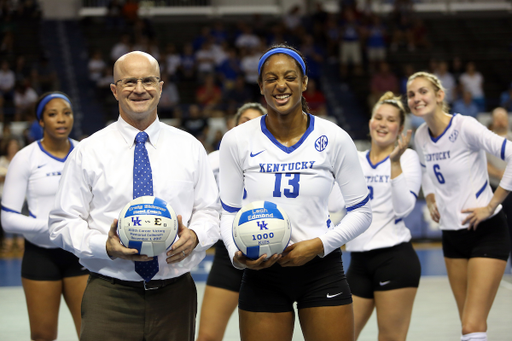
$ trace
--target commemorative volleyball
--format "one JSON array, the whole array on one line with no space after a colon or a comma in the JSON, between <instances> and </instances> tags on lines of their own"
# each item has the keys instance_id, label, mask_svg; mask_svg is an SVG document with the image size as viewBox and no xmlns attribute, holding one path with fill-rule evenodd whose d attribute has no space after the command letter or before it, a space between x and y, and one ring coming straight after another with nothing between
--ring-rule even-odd
<instances>
[{"instance_id":1,"label":"commemorative volleyball","mask_svg":"<svg viewBox=\"0 0 512 341\"><path fill-rule=\"evenodd\" d=\"M138 250L140 254L146 255L152 257L164 252L174 243L178 232L178 222L176 214L170 205L163 200L153 196L141 196L129 202L122 210L119 215L117 231L119 237L123 245L129 248L133 248Z\"/></svg>"},{"instance_id":2,"label":"commemorative volleyball","mask_svg":"<svg viewBox=\"0 0 512 341\"><path fill-rule=\"evenodd\" d=\"M274 253L280 254L288 245L291 235L291 227L289 219L286 213L274 203L267 201L257 201L249 204L240 209L236 215L233 224L233 235L234 241L239 250L247 257L251 259L258 259L262 254L267 254L267 258L271 257Z\"/></svg>"}]
</instances>

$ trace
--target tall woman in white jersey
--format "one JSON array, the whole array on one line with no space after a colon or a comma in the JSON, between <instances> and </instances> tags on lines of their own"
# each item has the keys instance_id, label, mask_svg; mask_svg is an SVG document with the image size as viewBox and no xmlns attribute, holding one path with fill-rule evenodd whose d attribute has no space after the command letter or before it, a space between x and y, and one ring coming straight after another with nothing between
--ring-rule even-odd
<instances>
[{"instance_id":1,"label":"tall woman in white jersey","mask_svg":"<svg viewBox=\"0 0 512 341\"><path fill-rule=\"evenodd\" d=\"M415 137L415 146L419 155L424 174L423 181L423 190L431 216L434 220L439 222L442 230L443 250L449 280L457 304L462 325L462 340L486 340L487 325L486 321L505 269L510 247L506 222L500 205L512 189L512 147L509 141L493 133L473 118L465 116L448 114L444 99L445 92L438 78L428 73L421 72L411 75L407 84L408 104L413 114L424 119L425 123L418 128ZM493 194L489 184L485 151L507 161L507 166L500 184Z\"/></svg>"},{"instance_id":2,"label":"tall woman in white jersey","mask_svg":"<svg viewBox=\"0 0 512 341\"><path fill-rule=\"evenodd\" d=\"M239 291L243 271L233 267L230 260L228 252L221 239L215 244L215 253L213 263L209 273L202 302L199 329L196 341L221 341L223 337L230 318L238 303ZM247 103L239 108L234 118L235 127L255 118L261 117L266 114L266 110L260 103ZM219 163L219 151L214 151L207 156L218 183Z\"/></svg>"},{"instance_id":3,"label":"tall woman in white jersey","mask_svg":"<svg viewBox=\"0 0 512 341\"><path fill-rule=\"evenodd\" d=\"M58 92L43 94L36 104L36 115L43 130L43 139L29 145L16 154L8 168L2 199L2 225L6 231L23 234L26 240L22 266L22 282L25 294L29 316L31 336L31 340L55 340L57 336L58 313L62 294L70 310L78 335L80 330L81 320L80 311L81 301L88 277L88 271L80 265L77 258L70 253L58 248L50 241L48 227L48 216L54 201L65 160L77 142L68 138L73 125L73 112L69 98L65 94ZM30 216L25 216L20 213L26 198Z\"/></svg>"},{"instance_id":4,"label":"tall woman in white jersey","mask_svg":"<svg viewBox=\"0 0 512 341\"><path fill-rule=\"evenodd\" d=\"M346 274L353 294L356 338L358 337L376 307L379 333L378 340L406 340L412 312L413 304L421 274L420 262L410 242L411 234L403 220L414 208L421 183L421 171L417 153L407 147L411 137L411 131L399 138L404 128L405 111L400 97L395 97L391 91L382 96L374 107L369 124L371 140L371 150L359 152L359 159L370 191L373 216L372 224L364 233L347 243L346 249L351 252L351 262Z\"/></svg>"},{"instance_id":5,"label":"tall woman in white jersey","mask_svg":"<svg viewBox=\"0 0 512 341\"><path fill-rule=\"evenodd\" d=\"M371 221L368 190L364 179L354 143L345 131L329 121L310 115L302 95L307 86L307 68L303 58L298 51L286 45L272 46L259 60L259 87L266 101L268 114L258 119L254 119L227 132L222 141L220 151L220 188L223 211L221 221L222 237L234 266L244 270L239 296L239 311L241 339L245 341L260 340L292 340L295 317L294 303L296 303L303 333L306 340L341 341L354 340L352 301L350 291L342 266L340 246L367 229ZM244 187L247 191L247 202L266 200L279 205L289 216L292 228L290 244L282 254L264 255L255 260L248 259L237 249L232 236L232 224L236 213L242 206L242 195ZM328 197L336 182L347 204L347 214L338 226L332 226L328 211Z\"/></svg>"}]
</instances>

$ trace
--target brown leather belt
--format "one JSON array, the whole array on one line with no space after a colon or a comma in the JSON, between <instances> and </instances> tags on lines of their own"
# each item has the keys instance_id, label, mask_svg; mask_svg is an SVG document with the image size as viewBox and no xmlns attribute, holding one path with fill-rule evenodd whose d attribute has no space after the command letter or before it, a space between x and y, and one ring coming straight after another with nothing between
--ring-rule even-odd
<instances>
[{"instance_id":1,"label":"brown leather belt","mask_svg":"<svg viewBox=\"0 0 512 341\"><path fill-rule=\"evenodd\" d=\"M122 280L115 278L96 273L91 272L90 275L93 278L98 278L104 280L113 284L117 284L129 287L148 290L153 290L165 287L174 283L181 279L185 274L175 278L166 279L162 280L152 280L148 282L142 281L139 282L135 281L130 281Z\"/></svg>"}]
</instances>

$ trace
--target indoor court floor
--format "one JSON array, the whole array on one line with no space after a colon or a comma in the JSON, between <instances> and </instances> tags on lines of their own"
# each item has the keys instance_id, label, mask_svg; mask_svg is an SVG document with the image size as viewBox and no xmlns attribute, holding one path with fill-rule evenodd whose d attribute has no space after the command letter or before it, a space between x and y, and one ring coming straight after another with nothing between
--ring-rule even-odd
<instances>
[{"instance_id":1,"label":"indoor court floor","mask_svg":"<svg viewBox=\"0 0 512 341\"><path fill-rule=\"evenodd\" d=\"M441 250L437 245L426 247L420 244L416 247L422 266L422 276L414 306L411 324L408 335L408 340L417 341L460 341L460 324L454 299L449 286ZM0 259L0 341L10 341L29 340L29 327L25 300L19 276L21 263L18 257L8 259ZM512 279L510 260L488 319L488 341L512 341ZM62 304L59 320L59 341L68 341L77 340L72 320L67 308ZM199 307L201 303L205 285L205 280L213 258L209 254L193 273L197 284ZM377 341L377 332L376 317L374 313L360 336L359 341ZM232 341L239 340L238 323L238 317L235 312L230 321L224 339L226 341ZM303 340L297 318L293 341ZM350 253L344 253L343 259L346 269L350 260Z\"/></svg>"}]
</instances>

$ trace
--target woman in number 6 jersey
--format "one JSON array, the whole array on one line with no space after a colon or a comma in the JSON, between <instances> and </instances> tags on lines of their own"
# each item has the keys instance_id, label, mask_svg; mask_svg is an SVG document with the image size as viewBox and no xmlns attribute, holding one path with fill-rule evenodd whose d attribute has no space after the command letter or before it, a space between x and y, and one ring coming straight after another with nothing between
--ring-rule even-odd
<instances>
[{"instance_id":1,"label":"woman in number 6 jersey","mask_svg":"<svg viewBox=\"0 0 512 341\"><path fill-rule=\"evenodd\" d=\"M512 145L506 139L495 134L471 117L449 114L444 101L445 92L438 78L429 73L419 72L410 76L407 85L408 104L412 113L416 116L424 118L425 122L418 129L415 136L415 144L424 173L423 182L423 190L431 216L435 221L439 222L442 230L443 251L449 280L457 305L462 325L462 341L487 341L487 318L504 272L510 248L510 242L505 218L500 205L512 189ZM500 184L494 193L489 185L485 152L495 155L506 161L507 166Z\"/></svg>"},{"instance_id":2,"label":"woman in number 6 jersey","mask_svg":"<svg viewBox=\"0 0 512 341\"><path fill-rule=\"evenodd\" d=\"M223 209L221 221L222 237L234 266L244 270L239 297L239 315L241 339L245 341L284 341L292 339L295 318L294 305L295 301L305 340L345 341L354 340L352 300L341 262L341 246L367 229L371 221L371 211L368 192L354 144L349 135L335 124L309 114L302 93L307 89L307 68L303 58L298 51L286 45L278 45L270 48L259 60L259 86L267 104L267 115L254 119L227 132L222 141L220 149L220 196ZM267 200L279 205L289 216L292 228L290 244L282 254L263 255L257 260L248 259L237 249L232 236L232 224L236 213L242 206L242 194L245 186L248 202ZM328 198L335 183L339 185L349 211L338 226L332 226L328 211Z\"/></svg>"},{"instance_id":3,"label":"woman in number 6 jersey","mask_svg":"<svg viewBox=\"0 0 512 341\"><path fill-rule=\"evenodd\" d=\"M346 249L351 252L351 261L346 275L353 294L356 338L357 338L376 307L379 335L378 340L406 340L412 312L413 304L421 274L420 262L410 242L411 234L402 220L413 210L421 184L421 169L416 151L407 148L411 137L411 131L399 138L404 128L405 112L400 97L395 97L391 91L382 96L374 107L369 124L371 140L371 149L358 154L370 193L373 217L372 224L364 233L347 243Z\"/></svg>"},{"instance_id":4,"label":"woman in number 6 jersey","mask_svg":"<svg viewBox=\"0 0 512 341\"><path fill-rule=\"evenodd\" d=\"M78 334L81 324L80 307L88 276L88 272L73 254L56 247L51 241L48 229L48 216L54 202L65 161L77 142L68 138L73 126L73 112L69 98L65 94L57 92L43 94L36 104L36 115L43 130L43 139L30 144L15 155L8 169L2 199L2 225L7 232L22 233L26 240L21 272L23 286L26 298L30 324L31 340L57 340L59 308L62 294L69 308ZM30 216L25 216L20 213L25 199L27 200Z\"/></svg>"}]
</instances>

